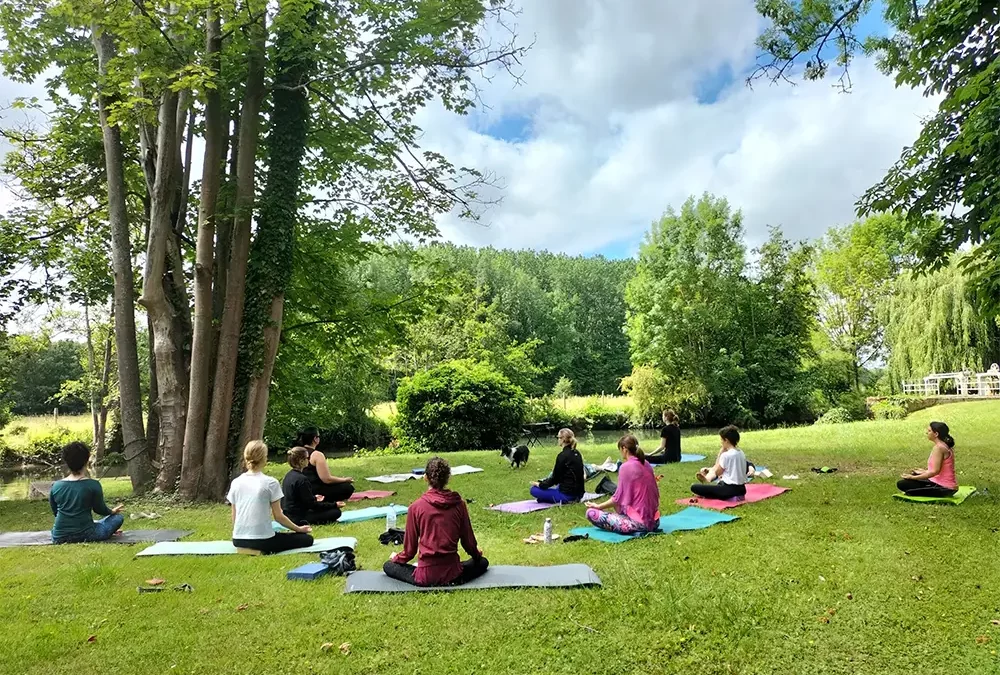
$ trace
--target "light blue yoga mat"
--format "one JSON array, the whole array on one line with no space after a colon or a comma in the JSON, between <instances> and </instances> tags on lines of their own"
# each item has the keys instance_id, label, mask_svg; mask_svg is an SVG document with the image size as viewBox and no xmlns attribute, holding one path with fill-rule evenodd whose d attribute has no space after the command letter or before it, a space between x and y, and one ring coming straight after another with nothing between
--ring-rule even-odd
<instances>
[{"instance_id":1,"label":"light blue yoga mat","mask_svg":"<svg viewBox=\"0 0 1000 675\"><path fill-rule=\"evenodd\" d=\"M214 555L237 554L237 550L230 541L204 541L202 542L160 542L137 553L137 557L164 555ZM285 555L305 553L315 553L328 551L343 547L355 548L357 544L356 538L350 537L332 537L315 540L312 546L285 551L275 555Z\"/></svg>"},{"instance_id":2,"label":"light blue yoga mat","mask_svg":"<svg viewBox=\"0 0 1000 675\"><path fill-rule=\"evenodd\" d=\"M595 540L610 543L619 543L642 537L678 531L686 531L702 529L720 523L730 522L740 517L715 511L693 507L689 507L681 511L667 516L662 516L660 520L660 529L654 532L625 535L607 531L594 527L583 527L570 529L570 535L586 535Z\"/></svg>"},{"instance_id":3,"label":"light blue yoga mat","mask_svg":"<svg viewBox=\"0 0 1000 675\"><path fill-rule=\"evenodd\" d=\"M408 507L400 505L391 505L387 506L370 507L343 511L341 516L337 522L342 523L351 523L377 519L386 517L390 511L395 511L396 515L404 515L408 512Z\"/></svg>"},{"instance_id":4,"label":"light blue yoga mat","mask_svg":"<svg viewBox=\"0 0 1000 675\"><path fill-rule=\"evenodd\" d=\"M681 463L690 462L697 462L705 460L705 455L693 454L686 454L682 453L680 461Z\"/></svg>"}]
</instances>

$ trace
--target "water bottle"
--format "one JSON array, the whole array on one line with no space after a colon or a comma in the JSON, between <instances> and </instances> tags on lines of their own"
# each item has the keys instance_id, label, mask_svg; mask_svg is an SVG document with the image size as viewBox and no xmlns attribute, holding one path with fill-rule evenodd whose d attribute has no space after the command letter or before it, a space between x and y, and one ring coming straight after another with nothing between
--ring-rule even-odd
<instances>
[{"instance_id":1,"label":"water bottle","mask_svg":"<svg viewBox=\"0 0 1000 675\"><path fill-rule=\"evenodd\" d=\"M549 544L553 542L552 535L552 522L551 518L546 518L544 523L543 534L543 539L545 544Z\"/></svg>"},{"instance_id":2,"label":"water bottle","mask_svg":"<svg viewBox=\"0 0 1000 675\"><path fill-rule=\"evenodd\" d=\"M395 528L397 523L397 517L394 505L390 503L389 510L386 515L386 531Z\"/></svg>"}]
</instances>

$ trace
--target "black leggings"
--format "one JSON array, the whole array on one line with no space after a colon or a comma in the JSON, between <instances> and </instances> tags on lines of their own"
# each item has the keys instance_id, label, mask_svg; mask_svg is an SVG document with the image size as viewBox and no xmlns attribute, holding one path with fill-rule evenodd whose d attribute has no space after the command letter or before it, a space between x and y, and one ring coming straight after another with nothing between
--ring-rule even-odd
<instances>
[{"instance_id":1,"label":"black leggings","mask_svg":"<svg viewBox=\"0 0 1000 675\"><path fill-rule=\"evenodd\" d=\"M651 464L656 465L670 463L676 463L680 461L680 456L672 456L664 453L646 456L646 460Z\"/></svg>"},{"instance_id":2,"label":"black leggings","mask_svg":"<svg viewBox=\"0 0 1000 675\"><path fill-rule=\"evenodd\" d=\"M746 490L745 485L738 485L719 482L715 484L708 484L696 483L691 486L691 492L700 497L718 499L726 499L737 496L742 496L746 494Z\"/></svg>"},{"instance_id":3,"label":"black leggings","mask_svg":"<svg viewBox=\"0 0 1000 675\"><path fill-rule=\"evenodd\" d=\"M234 547L257 550L266 555L277 553L288 550L312 546L314 542L312 535L307 533L277 533L272 537L265 539L232 539Z\"/></svg>"},{"instance_id":4,"label":"black leggings","mask_svg":"<svg viewBox=\"0 0 1000 675\"><path fill-rule=\"evenodd\" d=\"M335 505L334 502L341 501L347 501L354 492L355 487L353 482L345 482L341 483L324 483L318 486L314 486L314 493L323 495L328 505Z\"/></svg>"},{"instance_id":5,"label":"black leggings","mask_svg":"<svg viewBox=\"0 0 1000 675\"><path fill-rule=\"evenodd\" d=\"M341 509L334 504L326 504L323 502L316 505L316 508L305 511L286 511L286 516L297 525L320 525L334 523L341 517L342 513Z\"/></svg>"},{"instance_id":6,"label":"black leggings","mask_svg":"<svg viewBox=\"0 0 1000 675\"><path fill-rule=\"evenodd\" d=\"M902 479L897 482L897 488L909 496L932 497L952 497L956 492L956 490L943 487L931 481L926 480L906 479Z\"/></svg>"},{"instance_id":7,"label":"black leggings","mask_svg":"<svg viewBox=\"0 0 1000 675\"><path fill-rule=\"evenodd\" d=\"M461 585L471 581L481 576L487 571L489 563L484 556L477 560L471 559L462 562L462 571L459 577L447 584L440 585ZM396 563L390 560L384 564L383 571L389 577L411 585L417 585L414 576L416 567L409 564Z\"/></svg>"}]
</instances>

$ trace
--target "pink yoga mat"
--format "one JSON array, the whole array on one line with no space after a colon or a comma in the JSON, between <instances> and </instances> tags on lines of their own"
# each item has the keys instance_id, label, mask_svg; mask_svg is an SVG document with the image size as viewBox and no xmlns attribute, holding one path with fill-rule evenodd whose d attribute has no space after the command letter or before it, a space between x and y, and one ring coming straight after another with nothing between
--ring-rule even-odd
<instances>
[{"instance_id":1,"label":"pink yoga mat","mask_svg":"<svg viewBox=\"0 0 1000 675\"><path fill-rule=\"evenodd\" d=\"M746 484L746 495L742 498L736 497L724 500L695 497L686 498L675 500L679 504L721 510L759 501L777 496L791 489L790 488L762 483Z\"/></svg>"},{"instance_id":2,"label":"pink yoga mat","mask_svg":"<svg viewBox=\"0 0 1000 675\"><path fill-rule=\"evenodd\" d=\"M390 497L396 494L394 491L369 490L365 491L357 492L351 495L348 501L354 502L366 499L378 499Z\"/></svg>"}]
</instances>

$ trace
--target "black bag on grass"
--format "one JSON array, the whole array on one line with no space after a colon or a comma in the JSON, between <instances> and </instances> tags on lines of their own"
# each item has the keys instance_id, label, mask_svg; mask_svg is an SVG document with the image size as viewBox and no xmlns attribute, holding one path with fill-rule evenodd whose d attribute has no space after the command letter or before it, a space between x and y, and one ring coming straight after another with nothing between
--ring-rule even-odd
<instances>
[{"instance_id":1,"label":"black bag on grass","mask_svg":"<svg viewBox=\"0 0 1000 675\"><path fill-rule=\"evenodd\" d=\"M334 575L341 576L356 570L356 558L354 550L348 547L342 547L333 550L321 553L320 558L321 563L325 564Z\"/></svg>"}]
</instances>

